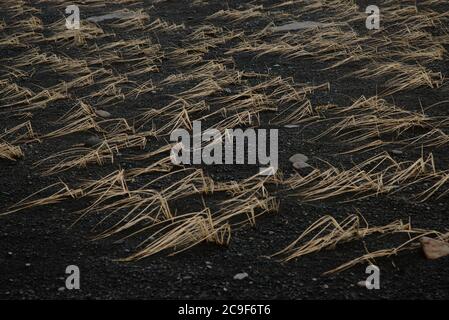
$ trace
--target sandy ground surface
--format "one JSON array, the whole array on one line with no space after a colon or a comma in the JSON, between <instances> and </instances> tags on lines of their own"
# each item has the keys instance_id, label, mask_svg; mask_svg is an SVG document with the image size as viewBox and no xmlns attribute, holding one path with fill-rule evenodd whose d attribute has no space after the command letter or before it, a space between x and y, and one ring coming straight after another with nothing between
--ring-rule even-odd
<instances>
[{"instance_id":1,"label":"sandy ground surface","mask_svg":"<svg viewBox=\"0 0 449 320\"><path fill-rule=\"evenodd\" d=\"M259 117L259 124L238 123L238 127L274 128L279 130L279 171L285 179L306 176L309 172L295 170L288 158L297 153L308 155L309 164L323 172L331 165L340 170L347 170L386 151L403 168L433 154L434 168L427 161L423 166L442 175L413 177L416 183L400 181L382 194L348 192L334 197L323 191L323 198L311 199L288 184L269 184L266 188L279 205L278 210L258 216L255 224L232 225L230 244L201 243L175 256L169 256L171 249L131 262L117 261L136 253L142 237L121 239L140 225L105 239L93 240L98 231L93 229L110 211L92 210L74 225L82 210L93 204L98 197L74 199L66 197L59 203L32 207L0 217L0 299L115 299L448 299L447 257L432 261L426 260L420 247L375 260L381 271L381 290L368 290L356 284L365 278L366 261L340 273L322 276L328 271L369 252L396 247L410 238L407 233L370 236L284 262L269 256L285 248L318 219L328 214L340 221L351 214L360 214L373 226L383 226L398 220L418 228L446 233L449 225L445 182L426 202L415 197L435 185L449 167L448 149L444 134L446 129L448 87L446 83L412 84L422 69L414 69L404 77L407 86L390 94L385 92L400 81L400 72L404 66L376 77L346 76L354 72L391 63L424 67L424 74L439 73L444 77L448 72L447 52L437 53L447 49L447 5L426 5L418 12L444 24L433 27L416 27L426 35L401 42L392 35L424 18L411 16L410 21L400 22L410 11L399 12L398 18L388 16L385 33L375 34L365 29L365 2L359 1L360 8L347 7L337 1L323 1L315 8L302 1L215 1L154 1L144 0L112 5L107 2L95 1L81 7L81 21L126 8L145 16L138 24L118 25L128 19L97 22L97 28L85 33L85 39L61 36L64 32L64 1L29 1L22 12L4 3L0 14L0 82L1 132L29 121L39 142L29 136L18 139L8 136L3 139L20 148L23 156L15 160L0 159L0 212L8 212L14 204L45 187L62 181L74 189L86 180L97 181L119 169L126 172L150 166L162 157L137 160L131 156L142 155L166 145L167 135L158 139L141 133L154 127L160 128L169 120L160 115L136 132L148 141L145 147L119 147L113 153L114 161L44 175L47 162L38 167L36 163L62 151L81 146L94 134L110 143L117 132L100 133L93 127L55 136L50 134L75 121L61 122L78 110L80 99L94 108L108 111L114 119L124 119L136 129L145 110L162 108L200 83L200 96L188 98L187 107L204 100L211 108L189 116L193 120L219 109L217 99L250 90L252 95L261 94L262 103L255 102L237 112L252 111ZM361 97L378 96L401 110L400 117L420 115L425 107L428 126L412 121L408 130L393 131L349 144L341 137L330 135L311 140L338 123L334 110L349 106ZM339 33L320 49L312 46L314 34L327 33L326 29L291 30L289 41L298 41L298 47L274 50L288 33L261 35L270 22L279 27L293 21L310 21L343 25ZM53 54L86 63L90 72L99 72L92 82L64 90L57 85L83 76L83 63L73 69L56 61L50 69L43 63L27 60L38 55L30 49L48 55ZM259 167L248 165L200 166L195 166L217 182L242 181L257 173ZM272 90L288 88L284 84L256 93L256 85L279 77L298 89L330 83L328 89L311 90L302 101L284 101ZM162 83L167 77L182 73L186 75L211 60L226 67L225 74L205 75L219 84L220 89L211 89L200 78L188 79L168 85ZM310 100L313 111L288 123L274 124L269 122L292 105L297 109L306 98ZM169 201L172 212L184 213L202 210L201 197L194 195ZM77 265L81 272L81 290L65 290L65 270L68 265ZM128 187L136 189L165 173L154 172L130 178ZM63 97L43 103L29 99L46 88L59 92ZM220 209L223 200L232 199L233 195L219 193L205 196L212 211ZM11 83L32 90L33 95L15 98L4 88ZM440 128L443 141L439 146L422 138L433 128ZM183 176L161 181L152 187L160 191L182 180ZM31 17L37 17L44 27L26 26ZM376 140L384 142L375 149L365 148L367 144ZM378 114L370 130L378 129L382 114ZM356 41L345 46L346 37L351 31ZM238 272L249 274L243 281L233 279ZM390 8L391 3L376 1L380 8ZM219 123L222 115L218 113L209 123ZM38 194L40 198L51 195L54 189ZM128 78L109 87L120 75ZM133 40L149 40L151 44L136 44ZM302 48L311 54L296 57ZM392 38L388 45L375 41ZM428 47L428 36L437 47ZM149 27L158 19L164 23ZM347 57L357 57L339 65ZM354 136L361 137L362 128ZM9 42L16 35L20 40ZM374 170L383 170L384 163ZM245 76L235 78L239 71Z\"/></svg>"}]
</instances>

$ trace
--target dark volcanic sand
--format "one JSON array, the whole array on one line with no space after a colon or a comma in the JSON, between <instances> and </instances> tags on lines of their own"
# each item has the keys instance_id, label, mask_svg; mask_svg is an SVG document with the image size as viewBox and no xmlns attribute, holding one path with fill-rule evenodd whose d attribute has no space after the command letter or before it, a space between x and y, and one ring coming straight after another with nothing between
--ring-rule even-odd
<instances>
[{"instance_id":1,"label":"dark volcanic sand","mask_svg":"<svg viewBox=\"0 0 449 320\"><path fill-rule=\"evenodd\" d=\"M133 252L136 244L133 240L114 244L115 238L90 242L91 229L100 218L92 214L70 228L77 217L75 211L85 207L87 203L64 202L58 205L36 208L0 218L0 299L66 298L121 299L135 298L142 299L352 299L445 299L449 297L448 257L428 262L419 249L376 261L381 270L381 290L369 290L357 286L358 281L366 280L365 264L331 276L320 276L324 272L365 253L363 243L358 241L340 245L336 250L317 253L283 264L266 256L278 251L290 243L312 223L323 215L330 214L340 218L359 210L372 225L386 224L398 219L411 220L414 226L445 231L449 226L447 198L417 204L397 194L381 196L343 204L336 201L326 201L303 204L290 197L279 195L281 205L279 213L266 215L259 219L255 228L247 226L233 231L230 246L225 248L204 244L173 257L162 254L131 263L114 261ZM56 177L41 177L33 164L57 151L64 150L86 138L87 134L75 134L24 147L25 158L16 162L0 161L0 211L60 178L64 181L74 182L81 178L98 178L111 172L115 168L133 168L133 163L124 159L103 167L91 166L87 169L64 172ZM287 62L275 57L266 57L256 60L249 56L236 56L237 69L264 72L271 67L271 73L285 77L293 76L297 82L321 83L331 81L331 92L315 99L343 105L362 95L374 95L382 81L372 83L356 79L338 80L338 77L352 70L350 66L327 72L317 71L321 67L308 61ZM307 143L301 129L280 128L280 168L286 176L294 172L287 158L298 152L306 154L317 164L315 157L348 167L372 156L380 150L360 155L335 156L338 146ZM226 7L236 7L246 1L212 1L200 11L188 5L189 1L164 1L148 11L152 17L161 17L171 22L184 23L188 29L202 24L206 16ZM418 89L395 96L395 103L411 110L419 110L419 100L426 106L447 99L447 87L440 90ZM67 103L57 103L35 114L32 120L33 126L40 134L57 128L51 123L71 108ZM114 115L127 118L136 115L135 110L149 104L164 105L164 99L159 93L126 106L116 105L109 109ZM234 179L247 177L254 173L255 168L242 167L240 171L223 167L204 168L218 179ZM61 290L65 285L65 268L69 265L78 265L81 271L81 290ZM449 153L447 147L432 150L440 168L449 168ZM371 250L389 247L398 243L388 237L378 240L368 241L366 245ZM48 23L56 20L62 14L52 8L41 7L43 20ZM417 159L422 152L418 149L409 149L397 158L403 160ZM242 26L248 34L267 23L250 20ZM0 117L0 128L9 128L22 120ZM159 38L161 44L179 43L181 35ZM173 72L168 68L162 67L160 73L153 76L160 80ZM249 278L234 281L233 276L241 272L249 273ZM306 133L310 138L321 131L320 127L313 127ZM448 116L446 104L432 111ZM448 61L436 66L447 73ZM1 48L0 57L6 57L11 53ZM103 14L114 10L112 5L108 10L96 14ZM144 1L148 9L153 1Z\"/></svg>"}]
</instances>

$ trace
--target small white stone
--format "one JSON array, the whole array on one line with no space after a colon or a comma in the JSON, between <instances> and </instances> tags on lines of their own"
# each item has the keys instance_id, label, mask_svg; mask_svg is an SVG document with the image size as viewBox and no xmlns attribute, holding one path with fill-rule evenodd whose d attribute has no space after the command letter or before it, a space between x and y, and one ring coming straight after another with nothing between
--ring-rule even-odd
<instances>
[{"instance_id":1,"label":"small white stone","mask_svg":"<svg viewBox=\"0 0 449 320\"><path fill-rule=\"evenodd\" d=\"M271 30L274 32L284 32L301 30L308 29L316 28L318 27L325 26L325 24L319 22L311 21L304 21L300 22L294 22L280 26L276 27L272 27Z\"/></svg>"},{"instance_id":2,"label":"small white stone","mask_svg":"<svg viewBox=\"0 0 449 320\"><path fill-rule=\"evenodd\" d=\"M303 162L307 162L309 160L308 156L305 155L300 153L298 153L294 155L289 158L289 161L293 163L301 161Z\"/></svg>"},{"instance_id":3,"label":"small white stone","mask_svg":"<svg viewBox=\"0 0 449 320\"><path fill-rule=\"evenodd\" d=\"M431 238L427 237L424 237L420 239L420 240L424 253L427 259L432 260L433 260L449 255L449 243Z\"/></svg>"},{"instance_id":4,"label":"small white stone","mask_svg":"<svg viewBox=\"0 0 449 320\"><path fill-rule=\"evenodd\" d=\"M100 117L105 118L110 118L112 116L111 113L108 112L103 110L97 109L99 110L95 110L95 114Z\"/></svg>"},{"instance_id":5,"label":"small white stone","mask_svg":"<svg viewBox=\"0 0 449 320\"><path fill-rule=\"evenodd\" d=\"M243 273L239 273L235 275L234 275L233 279L236 280L242 280L248 277L249 275L245 272Z\"/></svg>"},{"instance_id":6,"label":"small white stone","mask_svg":"<svg viewBox=\"0 0 449 320\"><path fill-rule=\"evenodd\" d=\"M311 167L310 165L303 161L297 161L293 163L293 167L297 169L302 169Z\"/></svg>"}]
</instances>

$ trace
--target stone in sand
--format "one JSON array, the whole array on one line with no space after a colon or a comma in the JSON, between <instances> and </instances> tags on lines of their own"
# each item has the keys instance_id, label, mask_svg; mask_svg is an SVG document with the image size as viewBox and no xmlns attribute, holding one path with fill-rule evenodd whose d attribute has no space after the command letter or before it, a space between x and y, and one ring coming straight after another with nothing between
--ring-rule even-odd
<instances>
[{"instance_id":1,"label":"stone in sand","mask_svg":"<svg viewBox=\"0 0 449 320\"><path fill-rule=\"evenodd\" d=\"M102 141L99 137L95 136L92 136L88 138L85 143L85 146L89 147L93 147L102 143Z\"/></svg>"},{"instance_id":2,"label":"stone in sand","mask_svg":"<svg viewBox=\"0 0 449 320\"><path fill-rule=\"evenodd\" d=\"M233 278L235 280L242 280L248 277L249 276L245 271L244 273L240 273L236 274Z\"/></svg>"},{"instance_id":3,"label":"stone in sand","mask_svg":"<svg viewBox=\"0 0 449 320\"><path fill-rule=\"evenodd\" d=\"M307 163L304 161L298 160L300 161L297 161L293 163L293 167L296 169L300 169L311 168L311 166Z\"/></svg>"},{"instance_id":4,"label":"stone in sand","mask_svg":"<svg viewBox=\"0 0 449 320\"><path fill-rule=\"evenodd\" d=\"M284 32L301 30L315 28L325 26L325 24L319 22L311 21L304 21L300 22L294 22L280 26L270 28L274 32Z\"/></svg>"},{"instance_id":5,"label":"stone in sand","mask_svg":"<svg viewBox=\"0 0 449 320\"><path fill-rule=\"evenodd\" d=\"M427 259L432 260L433 260L449 255L449 243L431 238L427 237L422 237L420 240L423 250L424 253Z\"/></svg>"},{"instance_id":6,"label":"stone in sand","mask_svg":"<svg viewBox=\"0 0 449 320\"><path fill-rule=\"evenodd\" d=\"M95 114L100 117L105 118L110 118L111 116L112 115L108 112L107 111L98 109L99 110L95 110Z\"/></svg>"},{"instance_id":7,"label":"stone in sand","mask_svg":"<svg viewBox=\"0 0 449 320\"><path fill-rule=\"evenodd\" d=\"M289 158L289 161L293 163L298 162L306 162L310 159L305 155L300 153L297 153Z\"/></svg>"},{"instance_id":8,"label":"stone in sand","mask_svg":"<svg viewBox=\"0 0 449 320\"><path fill-rule=\"evenodd\" d=\"M360 281L356 284L360 287L367 288L367 282L365 281Z\"/></svg>"},{"instance_id":9,"label":"stone in sand","mask_svg":"<svg viewBox=\"0 0 449 320\"><path fill-rule=\"evenodd\" d=\"M137 12L126 10L119 10L121 11L117 11L103 15L97 16L93 16L89 17L85 20L96 23L109 20L118 19L129 19L134 17L138 17L140 16L145 17L144 15Z\"/></svg>"}]
</instances>

